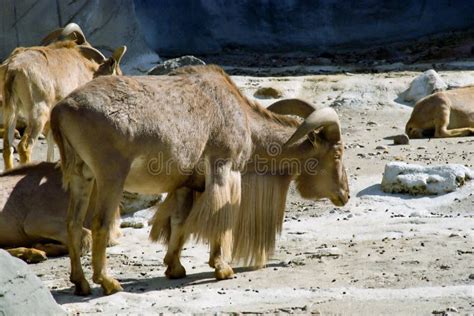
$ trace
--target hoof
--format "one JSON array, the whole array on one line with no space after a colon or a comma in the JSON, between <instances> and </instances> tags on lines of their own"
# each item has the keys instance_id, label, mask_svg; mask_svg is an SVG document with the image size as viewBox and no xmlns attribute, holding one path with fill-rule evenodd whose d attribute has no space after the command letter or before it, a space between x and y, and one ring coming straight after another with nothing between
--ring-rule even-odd
<instances>
[{"instance_id":1,"label":"hoof","mask_svg":"<svg viewBox=\"0 0 474 316\"><path fill-rule=\"evenodd\" d=\"M208 264L211 268L216 268L216 265L214 260L213 259L209 259Z\"/></svg>"},{"instance_id":2,"label":"hoof","mask_svg":"<svg viewBox=\"0 0 474 316\"><path fill-rule=\"evenodd\" d=\"M104 280L101 285L103 290L104 295L110 295L118 292L123 291L123 289L119 282L116 280L112 278L108 278L110 279L104 279Z\"/></svg>"},{"instance_id":3,"label":"hoof","mask_svg":"<svg viewBox=\"0 0 474 316\"><path fill-rule=\"evenodd\" d=\"M75 289L74 294L80 296L87 296L91 294L91 291L89 283L85 280L81 282L76 284L75 285Z\"/></svg>"},{"instance_id":4,"label":"hoof","mask_svg":"<svg viewBox=\"0 0 474 316\"><path fill-rule=\"evenodd\" d=\"M27 263L38 263L47 260L47 256L45 252L41 250L34 249L30 249L32 250L27 254L25 259Z\"/></svg>"},{"instance_id":5,"label":"hoof","mask_svg":"<svg viewBox=\"0 0 474 316\"><path fill-rule=\"evenodd\" d=\"M172 266L168 266L168 267L165 272L166 277L170 279L177 279L186 277L186 272L185 268L181 265L176 266L178 267L173 268Z\"/></svg>"},{"instance_id":6,"label":"hoof","mask_svg":"<svg viewBox=\"0 0 474 316\"><path fill-rule=\"evenodd\" d=\"M227 267L220 268L216 268L215 271L215 276L217 280L224 280L233 278L234 274L233 269L229 266L225 266Z\"/></svg>"}]
</instances>

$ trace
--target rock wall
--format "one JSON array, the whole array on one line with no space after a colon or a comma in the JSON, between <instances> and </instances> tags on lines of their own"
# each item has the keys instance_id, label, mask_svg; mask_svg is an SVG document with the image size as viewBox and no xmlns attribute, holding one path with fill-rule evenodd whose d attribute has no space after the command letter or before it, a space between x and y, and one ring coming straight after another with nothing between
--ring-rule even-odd
<instances>
[{"instance_id":1,"label":"rock wall","mask_svg":"<svg viewBox=\"0 0 474 316\"><path fill-rule=\"evenodd\" d=\"M0 12L0 59L7 57L16 46L31 46L38 45L43 37L51 31L70 22L76 22L81 26L89 42L109 57L114 48L125 44L129 48L123 60L124 65L123 70L129 73L144 72L151 68L152 64L160 60L158 55L149 48L145 42L135 15L134 4L132 0L77 0L73 1L53 0L2 0Z\"/></svg>"},{"instance_id":2,"label":"rock wall","mask_svg":"<svg viewBox=\"0 0 474 316\"><path fill-rule=\"evenodd\" d=\"M343 48L364 48L375 45L418 38L429 34L474 28L474 1L461 1L443 0L431 1L408 0L404 1L392 0L381 1L377 0L346 1L342 0L237 0L230 1L216 0L76 0L72 1L54 0L2 0L0 12L0 59L4 59L16 46L28 46L37 45L43 36L53 29L73 21L82 26L91 43L109 54L115 47L126 44L129 49L124 59L124 70L129 73L145 72L160 59L156 53L163 55L178 55L218 53L235 48L261 52L285 52L303 50L316 53Z\"/></svg>"},{"instance_id":3,"label":"rock wall","mask_svg":"<svg viewBox=\"0 0 474 316\"><path fill-rule=\"evenodd\" d=\"M167 55L218 53L227 48L244 48L256 51L291 51L300 50L321 51L338 47L363 48L372 45L418 38L425 35L474 27L474 1L461 1L443 0L431 1L408 0L404 1L392 0L373 0L349 1L343 0L241 0L226 1L220 0L160 0L135 0L136 12L148 43L155 51Z\"/></svg>"}]
</instances>

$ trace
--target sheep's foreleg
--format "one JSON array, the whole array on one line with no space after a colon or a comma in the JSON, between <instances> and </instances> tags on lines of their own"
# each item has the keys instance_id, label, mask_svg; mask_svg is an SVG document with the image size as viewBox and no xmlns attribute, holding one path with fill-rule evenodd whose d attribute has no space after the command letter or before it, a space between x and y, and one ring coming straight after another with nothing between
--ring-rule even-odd
<instances>
[{"instance_id":1,"label":"sheep's foreleg","mask_svg":"<svg viewBox=\"0 0 474 316\"><path fill-rule=\"evenodd\" d=\"M438 131L438 127L435 132L435 137L443 138L444 137L458 137L474 135L474 128L464 128L452 129L448 130L447 128L440 128Z\"/></svg>"},{"instance_id":2,"label":"sheep's foreleg","mask_svg":"<svg viewBox=\"0 0 474 316\"><path fill-rule=\"evenodd\" d=\"M20 248L16 248L6 249L6 250L9 254L22 260L28 263L38 263L43 261L47 259L47 255L46 252L38 249L32 248L18 247Z\"/></svg>"},{"instance_id":3,"label":"sheep's foreleg","mask_svg":"<svg viewBox=\"0 0 474 316\"><path fill-rule=\"evenodd\" d=\"M233 270L229 264L225 261L224 254L226 251L223 249L230 249L231 243L232 243L230 231L222 236L217 238L211 241L210 256L209 262L209 266L215 269L215 275L216 279L221 280L232 278L234 274Z\"/></svg>"}]
</instances>

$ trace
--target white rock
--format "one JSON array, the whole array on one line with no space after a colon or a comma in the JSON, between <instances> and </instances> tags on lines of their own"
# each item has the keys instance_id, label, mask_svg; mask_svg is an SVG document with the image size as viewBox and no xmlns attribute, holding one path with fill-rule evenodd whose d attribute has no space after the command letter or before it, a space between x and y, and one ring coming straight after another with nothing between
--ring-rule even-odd
<instances>
[{"instance_id":1,"label":"white rock","mask_svg":"<svg viewBox=\"0 0 474 316\"><path fill-rule=\"evenodd\" d=\"M152 219L156 211L156 207L151 207L146 209L135 212L136 213L126 215L122 218L121 223L121 227L124 228L130 227L139 229L148 226L149 221Z\"/></svg>"},{"instance_id":2,"label":"white rock","mask_svg":"<svg viewBox=\"0 0 474 316\"><path fill-rule=\"evenodd\" d=\"M412 102L416 102L422 98L433 93L433 92L442 90L446 90L448 87L441 77L432 69L423 73L415 78L410 84L410 86L406 92L404 98L405 101Z\"/></svg>"},{"instance_id":3,"label":"white rock","mask_svg":"<svg viewBox=\"0 0 474 316\"><path fill-rule=\"evenodd\" d=\"M386 165L381 185L384 192L391 193L408 193L414 195L434 195L447 193L455 190L469 180L474 179L474 172L470 169L462 165L454 164L435 166L424 166L409 164L402 162L391 162Z\"/></svg>"},{"instance_id":4,"label":"white rock","mask_svg":"<svg viewBox=\"0 0 474 316\"><path fill-rule=\"evenodd\" d=\"M19 259L13 257L5 251L0 248L0 315L66 315L66 312L57 304L49 291L43 284L39 278L28 268L27 264Z\"/></svg>"}]
</instances>

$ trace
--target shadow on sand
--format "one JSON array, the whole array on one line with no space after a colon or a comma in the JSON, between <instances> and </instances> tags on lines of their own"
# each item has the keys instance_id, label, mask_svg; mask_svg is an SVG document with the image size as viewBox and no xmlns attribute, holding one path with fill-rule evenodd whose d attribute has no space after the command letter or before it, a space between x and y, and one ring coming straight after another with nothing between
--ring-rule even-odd
<instances>
[{"instance_id":1,"label":"shadow on sand","mask_svg":"<svg viewBox=\"0 0 474 316\"><path fill-rule=\"evenodd\" d=\"M164 276L148 278L118 278L125 292L132 293L143 293L153 291L170 290L184 288L188 286L202 285L219 282L225 282L216 280L212 271L189 274L184 278L180 279L169 279ZM74 295L74 285L69 288L65 288L56 290L51 290L52 295L58 304L75 303L86 302L98 298L103 297L102 289L98 286L92 287L92 294L89 296L78 296ZM249 267L239 267L234 269L235 274L253 271L256 269ZM277 263L272 263L267 265L266 268L283 267L287 265L283 262L279 262Z\"/></svg>"},{"instance_id":2,"label":"shadow on sand","mask_svg":"<svg viewBox=\"0 0 474 316\"><path fill-rule=\"evenodd\" d=\"M439 196L437 195L410 195L406 194L388 193L382 191L381 186L380 184L375 184L370 186L369 186L362 190L358 192L356 196L360 198L361 197L384 197L399 198L405 200L414 200L422 198L435 198Z\"/></svg>"}]
</instances>

